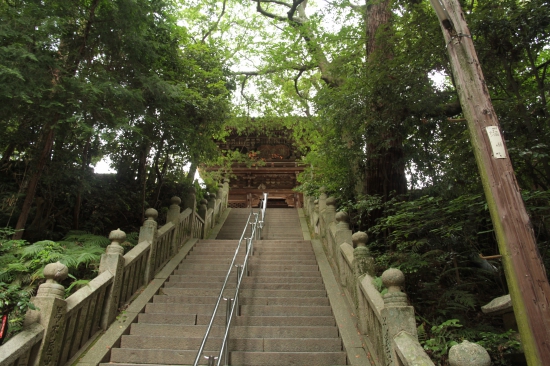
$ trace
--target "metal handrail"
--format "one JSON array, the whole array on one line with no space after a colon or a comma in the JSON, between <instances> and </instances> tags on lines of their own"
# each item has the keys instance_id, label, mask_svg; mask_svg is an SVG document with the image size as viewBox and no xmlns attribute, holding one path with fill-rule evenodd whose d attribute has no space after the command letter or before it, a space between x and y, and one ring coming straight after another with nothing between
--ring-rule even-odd
<instances>
[{"instance_id":1,"label":"metal handrail","mask_svg":"<svg viewBox=\"0 0 550 366\"><path fill-rule=\"evenodd\" d=\"M268 193L263 193L264 199L263 197L262 206L260 210L259 229L259 234L256 238L257 240L259 236L260 241L261 239L261 234L263 229L265 218L265 213L267 205L268 195Z\"/></svg>"},{"instance_id":2,"label":"metal handrail","mask_svg":"<svg viewBox=\"0 0 550 366\"><path fill-rule=\"evenodd\" d=\"M223 297L223 293L227 284L229 277L231 273L242 242L245 234L253 212L251 212L248 217L247 222L244 229L235 252L231 263L227 273L219 295L213 311L213 313L198 351L193 365L196 366L198 365L201 355L203 351L214 322L215 317L221 301Z\"/></svg>"},{"instance_id":3,"label":"metal handrail","mask_svg":"<svg viewBox=\"0 0 550 366\"><path fill-rule=\"evenodd\" d=\"M217 365L220 366L223 359L227 365L228 360L228 352L227 341L229 334L230 326L236 309L238 309L238 296L243 275L247 272L248 259L253 252L253 238L256 238L257 232L257 228L262 228L265 217L265 212L267 201L267 193L264 193L264 201L260 212L256 213L251 211L247 219L247 223L244 228L234 255L218 297L213 313L198 351L193 365L197 366L208 338L225 289L230 275L234 266L237 267L237 282L234 297L223 299L228 301L226 311L226 329L222 343L221 349L218 357L210 356L205 356L208 360L208 365L213 366L216 359L218 360ZM235 265L235 261L244 238L246 245L246 254L242 265ZM249 239L244 237L249 225L251 225L251 231ZM253 221L250 220L253 215L254 217ZM262 220L259 220L261 214Z\"/></svg>"}]
</instances>

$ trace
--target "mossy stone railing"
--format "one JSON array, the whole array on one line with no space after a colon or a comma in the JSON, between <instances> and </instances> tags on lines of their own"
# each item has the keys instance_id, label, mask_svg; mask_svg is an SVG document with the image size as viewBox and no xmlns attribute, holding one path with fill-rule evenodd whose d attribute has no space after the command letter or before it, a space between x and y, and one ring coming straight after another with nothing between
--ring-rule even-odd
<instances>
[{"instance_id":1,"label":"mossy stone railing","mask_svg":"<svg viewBox=\"0 0 550 366\"><path fill-rule=\"evenodd\" d=\"M31 300L39 310L31 310L26 314L24 330L0 347L0 365L5 366L18 365L59 366L72 363L84 349L114 322L120 309L133 300L140 292L189 239L206 237L227 207L228 185L222 185L213 199L213 207L202 216L193 209L197 205L193 188L186 200L186 208L180 213L181 198L173 197L168 211L166 224L159 228L156 220L158 213L154 208L145 211L146 220L140 230L138 244L125 255L121 245L127 237L122 230L113 230L108 238L112 241L101 258L98 276L64 300L64 287L58 284L68 276L67 267L59 262L48 264L44 270L46 282L39 287L37 295Z\"/></svg>"},{"instance_id":2,"label":"mossy stone railing","mask_svg":"<svg viewBox=\"0 0 550 366\"><path fill-rule=\"evenodd\" d=\"M365 350L375 365L394 366L430 366L434 364L420 344L418 339L413 307L408 305L407 296L401 291L406 277L399 269L391 268L382 273L382 281L388 292L383 296L374 285L374 268L375 260L371 255L367 246L368 236L363 232L352 233L349 227L347 212L336 212L336 201L321 189L319 198L304 196L304 210L314 234L321 242L333 271L357 316L357 327L363 336ZM452 366L490 366L490 359L483 347L466 342L453 347L449 355L449 361Z\"/></svg>"}]
</instances>

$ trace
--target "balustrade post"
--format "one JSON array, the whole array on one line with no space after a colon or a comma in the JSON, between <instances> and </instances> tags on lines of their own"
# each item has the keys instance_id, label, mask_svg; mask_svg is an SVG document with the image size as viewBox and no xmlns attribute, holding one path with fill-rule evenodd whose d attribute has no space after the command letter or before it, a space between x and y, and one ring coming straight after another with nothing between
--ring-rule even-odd
<instances>
[{"instance_id":1,"label":"balustrade post","mask_svg":"<svg viewBox=\"0 0 550 366\"><path fill-rule=\"evenodd\" d=\"M223 184L218 184L218 188L216 196L216 204L215 208L216 210L215 212L216 222L218 222L220 218L223 211L224 190L224 188Z\"/></svg>"},{"instance_id":2,"label":"balustrade post","mask_svg":"<svg viewBox=\"0 0 550 366\"><path fill-rule=\"evenodd\" d=\"M188 208L189 208L194 212L196 209L196 191L195 187L190 187L188 191L188 193L185 197L183 207L184 210Z\"/></svg>"},{"instance_id":3,"label":"balustrade post","mask_svg":"<svg viewBox=\"0 0 550 366\"><path fill-rule=\"evenodd\" d=\"M198 211L199 216L203 219L204 223L203 230L201 234L202 239L206 238L206 237L208 230L208 226L207 213L208 211L207 202L205 199L201 199Z\"/></svg>"},{"instance_id":4,"label":"balustrade post","mask_svg":"<svg viewBox=\"0 0 550 366\"><path fill-rule=\"evenodd\" d=\"M173 255L177 252L181 239L182 241L183 232L180 232L179 228L180 210L181 199L177 196L173 196L170 200L171 204L168 211L167 216L167 223L172 222L175 226L174 230L174 234L172 238L171 249L171 255Z\"/></svg>"},{"instance_id":5,"label":"balustrade post","mask_svg":"<svg viewBox=\"0 0 550 366\"><path fill-rule=\"evenodd\" d=\"M319 196L319 212L322 213L323 213L326 207L326 202L327 196L325 192L326 192L326 188L324 186L319 188L320 195Z\"/></svg>"},{"instance_id":6,"label":"balustrade post","mask_svg":"<svg viewBox=\"0 0 550 366\"><path fill-rule=\"evenodd\" d=\"M335 238L336 245L338 248L341 244L345 243L352 244L352 232L349 228L349 215L344 211L340 211L335 214L336 225Z\"/></svg>"},{"instance_id":7,"label":"balustrade post","mask_svg":"<svg viewBox=\"0 0 550 366\"><path fill-rule=\"evenodd\" d=\"M364 232L357 232L352 235L352 240L354 248L353 257L354 255L354 265L355 279L365 274L369 274L370 276L374 276L375 272L374 267L375 263L366 244L368 240L368 235Z\"/></svg>"},{"instance_id":8,"label":"balustrade post","mask_svg":"<svg viewBox=\"0 0 550 366\"><path fill-rule=\"evenodd\" d=\"M393 339L399 332L404 331L417 338L417 332L414 314L414 307L408 306L406 293L401 292L401 288L404 284L404 274L399 269L391 268L382 273L382 281L388 291L383 297L384 307L381 311L384 329L384 351L386 358L386 363L390 365L397 365L397 360L393 345Z\"/></svg>"},{"instance_id":9,"label":"balustrade post","mask_svg":"<svg viewBox=\"0 0 550 366\"><path fill-rule=\"evenodd\" d=\"M180 209L181 200L178 196L173 196L170 200L171 206L170 204L169 209L167 213L167 222L171 222L175 225L177 225L179 221Z\"/></svg>"},{"instance_id":10,"label":"balustrade post","mask_svg":"<svg viewBox=\"0 0 550 366\"><path fill-rule=\"evenodd\" d=\"M216 197L215 195L211 193L207 193L205 196L205 197L207 201L207 208L211 209L215 209Z\"/></svg>"},{"instance_id":11,"label":"balustrade post","mask_svg":"<svg viewBox=\"0 0 550 366\"><path fill-rule=\"evenodd\" d=\"M328 197L325 202L326 205L323 217L325 222L325 228L329 228L330 224L335 221L336 209L336 199L333 197Z\"/></svg>"},{"instance_id":12,"label":"balustrade post","mask_svg":"<svg viewBox=\"0 0 550 366\"><path fill-rule=\"evenodd\" d=\"M157 210L150 208L145 211L145 215L146 219L143 225L140 229L139 239L138 242L147 241L150 243L150 249L146 267L145 272L145 284L147 284L153 279L155 275L156 249L156 237L158 225L156 221L158 214Z\"/></svg>"},{"instance_id":13,"label":"balustrade post","mask_svg":"<svg viewBox=\"0 0 550 366\"><path fill-rule=\"evenodd\" d=\"M224 179L223 182L224 197L223 198L223 208L226 209L228 205L228 197L229 187L229 183L228 179Z\"/></svg>"},{"instance_id":14,"label":"balustrade post","mask_svg":"<svg viewBox=\"0 0 550 366\"><path fill-rule=\"evenodd\" d=\"M318 235L320 234L320 224L319 219L320 221L319 208L319 200L314 200L314 206L315 204L314 211L314 212L312 216L312 226L314 229L314 233Z\"/></svg>"},{"instance_id":15,"label":"balustrade post","mask_svg":"<svg viewBox=\"0 0 550 366\"><path fill-rule=\"evenodd\" d=\"M101 256L99 271L100 274L108 270L113 276L113 280L109 290L105 296L105 308L102 310L101 327L104 331L113 323L116 317L119 304L123 277L124 265L124 249L120 244L124 242L126 238L126 234L119 229L110 232L109 237L111 244L107 246L106 253Z\"/></svg>"},{"instance_id":16,"label":"balustrade post","mask_svg":"<svg viewBox=\"0 0 550 366\"><path fill-rule=\"evenodd\" d=\"M215 225L214 224L216 216L216 195L212 193L209 193L208 198L208 204L207 202L208 209L212 209L213 214L212 221L210 222L208 227L211 228Z\"/></svg>"},{"instance_id":17,"label":"balustrade post","mask_svg":"<svg viewBox=\"0 0 550 366\"><path fill-rule=\"evenodd\" d=\"M452 346L449 351L449 362L451 366L491 366L491 360L489 355L487 351L481 346L475 343L471 343L465 339L462 343Z\"/></svg>"},{"instance_id":18,"label":"balustrade post","mask_svg":"<svg viewBox=\"0 0 550 366\"><path fill-rule=\"evenodd\" d=\"M35 323L41 324L45 329L41 344L37 352L37 356L35 360L28 360L35 365L46 366L56 366L57 364L63 340L67 305L64 299L64 287L59 283L66 279L68 275L68 268L60 262L47 264L43 271L46 282L39 286L36 297L32 298L32 302L37 308L37 310L29 310L26 315L25 320L25 326Z\"/></svg>"},{"instance_id":19,"label":"balustrade post","mask_svg":"<svg viewBox=\"0 0 550 366\"><path fill-rule=\"evenodd\" d=\"M349 228L349 215L344 211L338 211L335 216L336 224L334 234L334 246L335 263L337 264L338 268L340 283L343 286L347 286L346 269L347 265L345 260L341 253L341 248L342 244L346 243L351 245L352 241L352 232Z\"/></svg>"}]
</instances>

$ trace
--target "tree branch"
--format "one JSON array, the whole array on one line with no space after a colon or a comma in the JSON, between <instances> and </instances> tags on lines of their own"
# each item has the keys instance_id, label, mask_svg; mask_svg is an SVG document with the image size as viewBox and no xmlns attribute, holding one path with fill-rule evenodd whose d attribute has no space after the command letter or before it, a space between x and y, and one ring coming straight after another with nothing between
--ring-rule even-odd
<instances>
[{"instance_id":1,"label":"tree branch","mask_svg":"<svg viewBox=\"0 0 550 366\"><path fill-rule=\"evenodd\" d=\"M261 7L261 1L259 0L254 0L257 4L256 10L261 14L269 18L274 19L280 21L287 21L287 18L268 12Z\"/></svg>"},{"instance_id":2,"label":"tree branch","mask_svg":"<svg viewBox=\"0 0 550 366\"><path fill-rule=\"evenodd\" d=\"M291 8L293 6L289 4L282 1L272 0L255 0L256 2L267 3L272 3L284 6Z\"/></svg>"},{"instance_id":3,"label":"tree branch","mask_svg":"<svg viewBox=\"0 0 550 366\"><path fill-rule=\"evenodd\" d=\"M205 42L206 38L208 38L213 31L217 28L222 18L225 13L227 0L225 0L223 1L222 10L217 20L210 28L203 37L201 41L203 43Z\"/></svg>"}]
</instances>

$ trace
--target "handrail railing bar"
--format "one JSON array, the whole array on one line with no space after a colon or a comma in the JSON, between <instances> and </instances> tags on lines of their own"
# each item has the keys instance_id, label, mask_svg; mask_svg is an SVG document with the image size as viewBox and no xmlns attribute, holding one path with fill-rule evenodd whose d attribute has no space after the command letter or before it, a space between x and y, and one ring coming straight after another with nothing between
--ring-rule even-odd
<instances>
[{"instance_id":1,"label":"handrail railing bar","mask_svg":"<svg viewBox=\"0 0 550 366\"><path fill-rule=\"evenodd\" d=\"M248 223L244 229L235 252L227 273L215 306L213 312L213 313L200 346L197 355L193 364L194 366L198 365L201 355L203 351L214 322L215 316L219 307L228 279L230 275L241 245L242 241L247 229ZM249 216L247 221L251 220L250 219L252 212Z\"/></svg>"},{"instance_id":2,"label":"handrail railing bar","mask_svg":"<svg viewBox=\"0 0 550 366\"><path fill-rule=\"evenodd\" d=\"M240 287L244 273L245 272L241 272L237 282L233 299L234 299L229 316L226 323L226 328L222 342L220 352L218 358L217 366L221 366L222 359L225 359L224 365L228 365L228 350L227 345L230 328L237 307L239 295ZM247 249L247 252L244 259L244 265L246 266L251 253L253 248L252 242L252 236L249 238L250 244ZM253 232L255 229L253 226ZM251 234L256 234L254 232Z\"/></svg>"},{"instance_id":3,"label":"handrail railing bar","mask_svg":"<svg viewBox=\"0 0 550 366\"><path fill-rule=\"evenodd\" d=\"M237 282L235 292L235 296L229 302L226 309L226 329L222 343L221 349L218 357L209 356L205 356L208 360L210 364L214 359L218 360L217 365L219 366L224 359L227 366L228 363L228 349L227 344L232 320L236 311L238 312L238 297L243 276L248 273L248 261L253 252L253 240L257 239L258 235L258 231L262 229L265 216L265 212L267 205L267 193L264 193L264 199L259 212L255 213L252 207L245 226L226 276L225 280L220 291L212 316L205 333L203 340L199 349L193 365L197 366L208 338L225 289L243 240L245 240L246 253L244 261L241 266L237 265ZM248 238L244 237L250 224L251 232ZM253 214L255 220L250 221ZM262 218L260 225L258 225L260 217Z\"/></svg>"}]
</instances>

